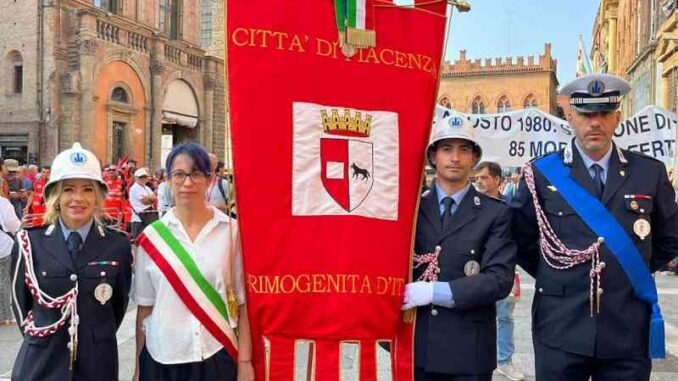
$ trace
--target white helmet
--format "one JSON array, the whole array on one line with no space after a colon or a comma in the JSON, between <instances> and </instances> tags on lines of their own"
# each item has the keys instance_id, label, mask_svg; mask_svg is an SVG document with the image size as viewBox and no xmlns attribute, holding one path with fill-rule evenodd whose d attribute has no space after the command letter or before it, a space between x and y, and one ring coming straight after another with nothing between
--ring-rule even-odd
<instances>
[{"instance_id":1,"label":"white helmet","mask_svg":"<svg viewBox=\"0 0 678 381\"><path fill-rule=\"evenodd\" d=\"M451 115L437 121L433 129L427 152L427 158L430 158L430 153L432 153L435 145L438 141L449 139L461 139L469 141L473 144L473 151L480 157L482 157L482 150L475 137L474 129L472 123L468 118L455 115Z\"/></svg>"},{"instance_id":2,"label":"white helmet","mask_svg":"<svg viewBox=\"0 0 678 381\"><path fill-rule=\"evenodd\" d=\"M82 148L79 142L75 142L71 149L64 150L57 155L53 161L51 168L51 172L49 181L45 187L45 195L48 196L53 185L65 179L87 179L92 180L99 184L105 192L107 189L105 184L102 179L101 167L99 162L95 155L90 151Z\"/></svg>"}]
</instances>

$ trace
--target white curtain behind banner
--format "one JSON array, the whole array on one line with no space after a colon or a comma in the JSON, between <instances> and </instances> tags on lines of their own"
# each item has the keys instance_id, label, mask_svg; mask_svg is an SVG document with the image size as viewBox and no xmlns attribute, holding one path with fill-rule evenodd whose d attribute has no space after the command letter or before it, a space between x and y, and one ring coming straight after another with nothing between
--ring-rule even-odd
<instances>
[{"instance_id":1,"label":"white curtain behind banner","mask_svg":"<svg viewBox=\"0 0 678 381\"><path fill-rule=\"evenodd\" d=\"M505 167L521 167L532 158L561 149L574 137L573 133L566 121L535 108L531 108L499 114L466 114L437 106L434 123L440 118L450 115L456 115L470 120L475 128L476 136L483 150L483 160L496 162ZM677 115L669 111L653 106L647 106L634 116L621 122L614 134L614 141L623 148L653 156L669 165L673 165L678 121Z\"/></svg>"}]
</instances>

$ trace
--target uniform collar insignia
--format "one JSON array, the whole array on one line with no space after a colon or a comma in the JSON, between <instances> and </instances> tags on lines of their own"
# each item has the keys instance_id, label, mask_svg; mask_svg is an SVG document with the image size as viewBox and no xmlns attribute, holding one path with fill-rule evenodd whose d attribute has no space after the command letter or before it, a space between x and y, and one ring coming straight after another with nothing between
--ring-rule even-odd
<instances>
[{"instance_id":1,"label":"uniform collar insignia","mask_svg":"<svg viewBox=\"0 0 678 381\"><path fill-rule=\"evenodd\" d=\"M55 228L55 224L51 224L46 230L45 232L45 236L51 236Z\"/></svg>"},{"instance_id":2,"label":"uniform collar insignia","mask_svg":"<svg viewBox=\"0 0 678 381\"><path fill-rule=\"evenodd\" d=\"M573 154L572 139L565 148L564 151L564 156L563 160L565 165L571 165L573 162Z\"/></svg>"},{"instance_id":3,"label":"uniform collar insignia","mask_svg":"<svg viewBox=\"0 0 678 381\"><path fill-rule=\"evenodd\" d=\"M481 206L481 202L480 197L476 195L476 197L475 195L473 199L475 207L479 207Z\"/></svg>"},{"instance_id":4,"label":"uniform collar insignia","mask_svg":"<svg viewBox=\"0 0 678 381\"><path fill-rule=\"evenodd\" d=\"M97 225L98 231L101 237L105 237L105 231L103 226L98 224Z\"/></svg>"},{"instance_id":5,"label":"uniform collar insignia","mask_svg":"<svg viewBox=\"0 0 678 381\"><path fill-rule=\"evenodd\" d=\"M625 164L629 163L625 156L622 149L617 145L615 144L620 163Z\"/></svg>"}]
</instances>

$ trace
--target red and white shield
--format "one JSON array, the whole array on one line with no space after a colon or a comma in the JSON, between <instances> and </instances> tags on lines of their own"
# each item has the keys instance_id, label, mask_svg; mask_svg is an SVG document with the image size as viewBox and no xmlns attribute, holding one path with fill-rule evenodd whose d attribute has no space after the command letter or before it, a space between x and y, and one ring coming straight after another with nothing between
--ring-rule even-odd
<instances>
[{"instance_id":1,"label":"red and white shield","mask_svg":"<svg viewBox=\"0 0 678 381\"><path fill-rule=\"evenodd\" d=\"M333 200L347 212L351 212L360 206L372 190L374 169L373 164L373 143L367 140L332 138L323 137L321 141L320 150L321 176L322 184Z\"/></svg>"}]
</instances>

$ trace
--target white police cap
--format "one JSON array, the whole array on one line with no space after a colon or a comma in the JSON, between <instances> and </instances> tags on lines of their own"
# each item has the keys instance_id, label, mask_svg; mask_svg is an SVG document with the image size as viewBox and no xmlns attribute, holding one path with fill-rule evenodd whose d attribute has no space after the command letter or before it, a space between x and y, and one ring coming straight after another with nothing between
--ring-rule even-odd
<instances>
[{"instance_id":1,"label":"white police cap","mask_svg":"<svg viewBox=\"0 0 678 381\"><path fill-rule=\"evenodd\" d=\"M431 152L436 142L447 139L462 139L471 142L475 151L479 157L482 156L482 150L475 137L475 132L471 121L466 117L455 115L451 115L437 121L433 128L429 145L427 150L427 154Z\"/></svg>"},{"instance_id":2,"label":"white police cap","mask_svg":"<svg viewBox=\"0 0 678 381\"><path fill-rule=\"evenodd\" d=\"M561 89L560 94L569 96L570 100L570 105L577 111L581 113L590 113L614 111L618 109L623 96L630 91L630 84L622 78L614 75L601 73L594 73L585 75L572 81Z\"/></svg>"}]
</instances>

